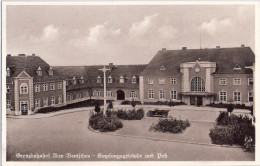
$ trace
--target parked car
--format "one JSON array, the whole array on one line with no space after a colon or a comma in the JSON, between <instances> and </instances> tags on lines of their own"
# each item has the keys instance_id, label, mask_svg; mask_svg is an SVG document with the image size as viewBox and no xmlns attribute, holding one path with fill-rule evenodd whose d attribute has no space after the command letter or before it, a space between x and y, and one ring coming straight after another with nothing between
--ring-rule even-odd
<instances>
[{"instance_id":1,"label":"parked car","mask_svg":"<svg viewBox=\"0 0 260 166\"><path fill-rule=\"evenodd\" d=\"M151 110L150 109L147 113L147 116L150 117L164 117L164 118L168 116L168 112L171 110L159 109L155 108L157 109Z\"/></svg>"}]
</instances>

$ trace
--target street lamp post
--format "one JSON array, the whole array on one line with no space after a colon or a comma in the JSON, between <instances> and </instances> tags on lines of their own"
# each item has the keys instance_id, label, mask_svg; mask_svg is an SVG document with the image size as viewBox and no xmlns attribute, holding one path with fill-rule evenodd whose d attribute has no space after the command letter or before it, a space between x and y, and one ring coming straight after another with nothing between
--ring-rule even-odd
<instances>
[{"instance_id":1,"label":"street lamp post","mask_svg":"<svg viewBox=\"0 0 260 166\"><path fill-rule=\"evenodd\" d=\"M103 113L105 116L106 110L106 71L111 70L109 69L104 66L102 69L100 69L98 70L103 71L104 75L104 109Z\"/></svg>"}]
</instances>

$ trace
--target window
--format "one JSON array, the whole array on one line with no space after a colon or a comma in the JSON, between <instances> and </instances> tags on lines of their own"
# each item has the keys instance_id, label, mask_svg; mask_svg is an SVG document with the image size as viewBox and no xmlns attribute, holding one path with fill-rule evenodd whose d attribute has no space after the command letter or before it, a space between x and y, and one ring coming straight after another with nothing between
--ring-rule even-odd
<instances>
[{"instance_id":1,"label":"window","mask_svg":"<svg viewBox=\"0 0 260 166\"><path fill-rule=\"evenodd\" d=\"M159 84L165 84L165 78L159 78Z\"/></svg>"},{"instance_id":2,"label":"window","mask_svg":"<svg viewBox=\"0 0 260 166\"><path fill-rule=\"evenodd\" d=\"M48 97L45 97L43 100L43 105L44 107L48 106Z\"/></svg>"},{"instance_id":3,"label":"window","mask_svg":"<svg viewBox=\"0 0 260 166\"><path fill-rule=\"evenodd\" d=\"M76 85L77 83L77 81L74 77L73 82L73 84Z\"/></svg>"},{"instance_id":4,"label":"window","mask_svg":"<svg viewBox=\"0 0 260 166\"><path fill-rule=\"evenodd\" d=\"M249 102L253 102L253 92L248 92L248 100Z\"/></svg>"},{"instance_id":5,"label":"window","mask_svg":"<svg viewBox=\"0 0 260 166\"><path fill-rule=\"evenodd\" d=\"M99 75L97 78L97 83L101 83L101 77Z\"/></svg>"},{"instance_id":6,"label":"window","mask_svg":"<svg viewBox=\"0 0 260 166\"><path fill-rule=\"evenodd\" d=\"M77 98L81 98L81 92L77 92L76 97Z\"/></svg>"},{"instance_id":7,"label":"window","mask_svg":"<svg viewBox=\"0 0 260 166\"><path fill-rule=\"evenodd\" d=\"M237 102L241 101L241 96L240 92L236 91L238 92L234 92L233 96L234 94L233 98L234 96L234 101Z\"/></svg>"},{"instance_id":8,"label":"window","mask_svg":"<svg viewBox=\"0 0 260 166\"><path fill-rule=\"evenodd\" d=\"M58 89L62 89L62 82L59 82L58 85Z\"/></svg>"},{"instance_id":9,"label":"window","mask_svg":"<svg viewBox=\"0 0 260 166\"><path fill-rule=\"evenodd\" d=\"M124 83L124 78L121 74L120 79L120 83Z\"/></svg>"},{"instance_id":10,"label":"window","mask_svg":"<svg viewBox=\"0 0 260 166\"><path fill-rule=\"evenodd\" d=\"M234 78L233 81L233 85L241 85L241 78Z\"/></svg>"},{"instance_id":11,"label":"window","mask_svg":"<svg viewBox=\"0 0 260 166\"><path fill-rule=\"evenodd\" d=\"M80 79L82 81L80 81L82 85L83 83L84 85L85 81L83 77L82 75Z\"/></svg>"},{"instance_id":12,"label":"window","mask_svg":"<svg viewBox=\"0 0 260 166\"><path fill-rule=\"evenodd\" d=\"M40 67L41 66L39 66L36 72L38 76L42 76L42 71Z\"/></svg>"},{"instance_id":13,"label":"window","mask_svg":"<svg viewBox=\"0 0 260 166\"><path fill-rule=\"evenodd\" d=\"M227 85L226 82L226 78L219 78L219 85Z\"/></svg>"},{"instance_id":14,"label":"window","mask_svg":"<svg viewBox=\"0 0 260 166\"><path fill-rule=\"evenodd\" d=\"M6 102L6 109L10 109L11 107L11 102L12 101L8 100Z\"/></svg>"},{"instance_id":15,"label":"window","mask_svg":"<svg viewBox=\"0 0 260 166\"><path fill-rule=\"evenodd\" d=\"M53 95L51 98L51 105L55 104L55 97Z\"/></svg>"},{"instance_id":16,"label":"window","mask_svg":"<svg viewBox=\"0 0 260 166\"><path fill-rule=\"evenodd\" d=\"M40 85L35 85L35 92L40 92Z\"/></svg>"},{"instance_id":17,"label":"window","mask_svg":"<svg viewBox=\"0 0 260 166\"><path fill-rule=\"evenodd\" d=\"M28 85L26 83L22 83L20 86L20 94L28 94Z\"/></svg>"},{"instance_id":18,"label":"window","mask_svg":"<svg viewBox=\"0 0 260 166\"><path fill-rule=\"evenodd\" d=\"M177 91L173 90L172 89L170 93L171 99L176 100L177 100Z\"/></svg>"},{"instance_id":19,"label":"window","mask_svg":"<svg viewBox=\"0 0 260 166\"><path fill-rule=\"evenodd\" d=\"M55 90L55 85L56 84L52 83L50 85L50 90Z\"/></svg>"},{"instance_id":20,"label":"window","mask_svg":"<svg viewBox=\"0 0 260 166\"><path fill-rule=\"evenodd\" d=\"M67 94L67 101L73 100L73 95L71 94Z\"/></svg>"},{"instance_id":21,"label":"window","mask_svg":"<svg viewBox=\"0 0 260 166\"><path fill-rule=\"evenodd\" d=\"M83 97L88 97L89 96L88 91L84 91L83 93Z\"/></svg>"},{"instance_id":22,"label":"window","mask_svg":"<svg viewBox=\"0 0 260 166\"><path fill-rule=\"evenodd\" d=\"M58 104L62 103L62 96L58 96Z\"/></svg>"},{"instance_id":23,"label":"window","mask_svg":"<svg viewBox=\"0 0 260 166\"><path fill-rule=\"evenodd\" d=\"M130 91L130 98L136 98L137 97L137 93L134 91Z\"/></svg>"},{"instance_id":24,"label":"window","mask_svg":"<svg viewBox=\"0 0 260 166\"><path fill-rule=\"evenodd\" d=\"M171 78L170 80L170 84L177 84L177 80L175 78Z\"/></svg>"},{"instance_id":25,"label":"window","mask_svg":"<svg viewBox=\"0 0 260 166\"><path fill-rule=\"evenodd\" d=\"M100 97L101 96L101 92L100 91L96 91L96 96Z\"/></svg>"},{"instance_id":26,"label":"window","mask_svg":"<svg viewBox=\"0 0 260 166\"><path fill-rule=\"evenodd\" d=\"M204 91L205 91L205 84L204 80L200 77L194 77L191 81L191 91L199 92Z\"/></svg>"},{"instance_id":27,"label":"window","mask_svg":"<svg viewBox=\"0 0 260 166\"><path fill-rule=\"evenodd\" d=\"M6 85L6 93L10 93L10 85Z\"/></svg>"},{"instance_id":28,"label":"window","mask_svg":"<svg viewBox=\"0 0 260 166\"><path fill-rule=\"evenodd\" d=\"M6 76L9 77L10 75L10 71L9 66L6 70Z\"/></svg>"},{"instance_id":29,"label":"window","mask_svg":"<svg viewBox=\"0 0 260 166\"><path fill-rule=\"evenodd\" d=\"M107 93L106 93L108 97L112 97L112 91L107 91Z\"/></svg>"},{"instance_id":30,"label":"window","mask_svg":"<svg viewBox=\"0 0 260 166\"><path fill-rule=\"evenodd\" d=\"M154 84L154 79L152 78L148 78L148 84Z\"/></svg>"},{"instance_id":31,"label":"window","mask_svg":"<svg viewBox=\"0 0 260 166\"><path fill-rule=\"evenodd\" d=\"M154 91L153 90L149 90L148 93L148 97L149 99L153 99L154 97Z\"/></svg>"},{"instance_id":32,"label":"window","mask_svg":"<svg viewBox=\"0 0 260 166\"><path fill-rule=\"evenodd\" d=\"M220 91L219 94L219 101L227 101L227 92L225 91Z\"/></svg>"},{"instance_id":33,"label":"window","mask_svg":"<svg viewBox=\"0 0 260 166\"><path fill-rule=\"evenodd\" d=\"M40 106L40 99L35 99L35 108L39 108Z\"/></svg>"},{"instance_id":34,"label":"window","mask_svg":"<svg viewBox=\"0 0 260 166\"><path fill-rule=\"evenodd\" d=\"M53 70L50 66L49 71L49 75L53 75Z\"/></svg>"},{"instance_id":35,"label":"window","mask_svg":"<svg viewBox=\"0 0 260 166\"><path fill-rule=\"evenodd\" d=\"M236 66L232 69L235 70L241 70L241 68L237 63Z\"/></svg>"},{"instance_id":36,"label":"window","mask_svg":"<svg viewBox=\"0 0 260 166\"><path fill-rule=\"evenodd\" d=\"M132 82L134 85L137 81L137 79L134 75L132 78Z\"/></svg>"},{"instance_id":37,"label":"window","mask_svg":"<svg viewBox=\"0 0 260 166\"><path fill-rule=\"evenodd\" d=\"M164 90L160 90L159 93L159 99L165 99L165 91Z\"/></svg>"},{"instance_id":38,"label":"window","mask_svg":"<svg viewBox=\"0 0 260 166\"><path fill-rule=\"evenodd\" d=\"M109 76L108 79L108 83L112 83L113 80L111 76Z\"/></svg>"},{"instance_id":39,"label":"window","mask_svg":"<svg viewBox=\"0 0 260 166\"><path fill-rule=\"evenodd\" d=\"M253 78L248 78L248 85L254 86L253 85Z\"/></svg>"},{"instance_id":40,"label":"window","mask_svg":"<svg viewBox=\"0 0 260 166\"><path fill-rule=\"evenodd\" d=\"M48 85L47 84L43 84L43 91L48 91Z\"/></svg>"}]
</instances>

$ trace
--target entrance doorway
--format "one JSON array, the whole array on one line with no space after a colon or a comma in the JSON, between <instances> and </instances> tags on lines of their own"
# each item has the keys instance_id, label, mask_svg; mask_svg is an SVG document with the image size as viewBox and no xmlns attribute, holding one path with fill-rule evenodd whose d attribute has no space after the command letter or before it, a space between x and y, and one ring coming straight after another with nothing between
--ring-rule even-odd
<instances>
[{"instance_id":1,"label":"entrance doorway","mask_svg":"<svg viewBox=\"0 0 260 166\"><path fill-rule=\"evenodd\" d=\"M190 96L190 105L202 106L203 104L203 100L202 96Z\"/></svg>"},{"instance_id":2,"label":"entrance doorway","mask_svg":"<svg viewBox=\"0 0 260 166\"><path fill-rule=\"evenodd\" d=\"M202 97L200 96L198 96L197 99L197 106L201 106L203 103Z\"/></svg>"},{"instance_id":3,"label":"entrance doorway","mask_svg":"<svg viewBox=\"0 0 260 166\"><path fill-rule=\"evenodd\" d=\"M28 115L28 102L26 101L21 101L21 111L22 115Z\"/></svg>"},{"instance_id":4,"label":"entrance doorway","mask_svg":"<svg viewBox=\"0 0 260 166\"><path fill-rule=\"evenodd\" d=\"M125 94L123 90L118 90L117 93L117 100L125 100Z\"/></svg>"},{"instance_id":5,"label":"entrance doorway","mask_svg":"<svg viewBox=\"0 0 260 166\"><path fill-rule=\"evenodd\" d=\"M196 100L195 96L191 96L190 99L190 105L196 105Z\"/></svg>"}]
</instances>

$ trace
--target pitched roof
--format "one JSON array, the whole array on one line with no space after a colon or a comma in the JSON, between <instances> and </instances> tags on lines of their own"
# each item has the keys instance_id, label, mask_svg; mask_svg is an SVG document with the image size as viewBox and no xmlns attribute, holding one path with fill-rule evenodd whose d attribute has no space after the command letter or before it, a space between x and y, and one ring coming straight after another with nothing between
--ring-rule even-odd
<instances>
[{"instance_id":1,"label":"pitched roof","mask_svg":"<svg viewBox=\"0 0 260 166\"><path fill-rule=\"evenodd\" d=\"M29 76L33 77L34 78L34 82L42 82L60 80L64 80L65 78L64 76L57 71L53 69L53 75L49 75L48 71L50 67L50 65L48 64L38 56L27 56L23 55L25 56L7 56L6 59L7 67L11 68L10 69L10 77L7 77L7 82L11 82L11 81L13 77L17 77L22 71L24 71L29 74ZM42 76L38 76L36 72L36 70L40 67L42 71Z\"/></svg>"},{"instance_id":2,"label":"pitched roof","mask_svg":"<svg viewBox=\"0 0 260 166\"><path fill-rule=\"evenodd\" d=\"M140 75L146 76L151 75L158 75L162 76L175 75L181 75L179 68L181 63L189 62L193 62L197 60L202 61L217 62L217 68L215 74L227 74L246 73L251 71L244 68L247 66L252 66L255 61L255 56L250 47L239 47L235 48L224 48L202 49L197 49L175 50L166 50L158 51L157 53ZM241 68L241 70L232 70L238 64ZM161 66L165 66L166 70L160 70Z\"/></svg>"}]
</instances>

